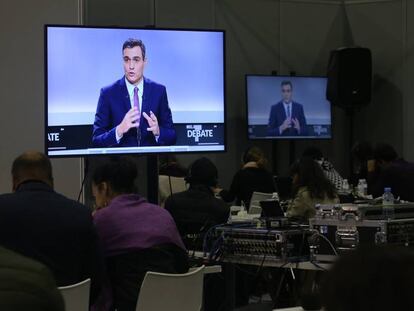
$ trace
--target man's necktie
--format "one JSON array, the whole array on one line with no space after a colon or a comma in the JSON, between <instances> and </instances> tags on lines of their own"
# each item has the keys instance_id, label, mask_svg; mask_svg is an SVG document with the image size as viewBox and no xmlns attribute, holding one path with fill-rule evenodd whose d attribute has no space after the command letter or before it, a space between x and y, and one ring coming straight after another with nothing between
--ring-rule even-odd
<instances>
[{"instance_id":1,"label":"man's necktie","mask_svg":"<svg viewBox=\"0 0 414 311\"><path fill-rule=\"evenodd\" d=\"M137 122L139 126L140 120L140 111L139 102L138 91L138 87L135 87L134 90L134 98L133 96L134 103L134 107L136 107L138 112L138 118L136 122Z\"/></svg>"},{"instance_id":2,"label":"man's necktie","mask_svg":"<svg viewBox=\"0 0 414 311\"><path fill-rule=\"evenodd\" d=\"M287 107L287 117L290 118L291 116L291 108L290 103Z\"/></svg>"},{"instance_id":3,"label":"man's necktie","mask_svg":"<svg viewBox=\"0 0 414 311\"><path fill-rule=\"evenodd\" d=\"M138 126L137 128L137 132L138 146L140 145L140 131L139 127L140 121L140 116L141 116L139 104L138 89L138 87L135 87L134 90L134 98L133 96L134 107L136 107L138 112L138 120L137 118L136 122Z\"/></svg>"}]
</instances>

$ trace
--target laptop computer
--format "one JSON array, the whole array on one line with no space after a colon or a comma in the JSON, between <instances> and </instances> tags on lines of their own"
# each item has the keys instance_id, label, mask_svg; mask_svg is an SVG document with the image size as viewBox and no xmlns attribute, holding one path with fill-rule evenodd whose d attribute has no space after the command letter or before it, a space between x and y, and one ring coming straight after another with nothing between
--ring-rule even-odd
<instances>
[{"instance_id":1,"label":"laptop computer","mask_svg":"<svg viewBox=\"0 0 414 311\"><path fill-rule=\"evenodd\" d=\"M260 201L260 205L262 209L261 217L265 217L273 217L271 218L280 217L284 217L284 212L280 205L279 200L270 199L266 200Z\"/></svg>"}]
</instances>

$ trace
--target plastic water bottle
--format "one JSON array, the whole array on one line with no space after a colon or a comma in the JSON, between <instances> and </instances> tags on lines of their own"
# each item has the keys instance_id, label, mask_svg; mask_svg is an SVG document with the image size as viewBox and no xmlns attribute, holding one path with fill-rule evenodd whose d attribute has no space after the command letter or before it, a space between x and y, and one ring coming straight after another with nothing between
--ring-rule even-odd
<instances>
[{"instance_id":1,"label":"plastic water bottle","mask_svg":"<svg viewBox=\"0 0 414 311\"><path fill-rule=\"evenodd\" d=\"M386 187L385 189L384 187L384 193L382 197L383 211L384 215L387 219L391 219L394 218L394 205L393 207L394 201L394 197L391 191L391 189L390 187Z\"/></svg>"},{"instance_id":2,"label":"plastic water bottle","mask_svg":"<svg viewBox=\"0 0 414 311\"><path fill-rule=\"evenodd\" d=\"M348 193L350 189L350 187L347 179L343 179L342 188L343 192L344 192Z\"/></svg>"},{"instance_id":3,"label":"plastic water bottle","mask_svg":"<svg viewBox=\"0 0 414 311\"><path fill-rule=\"evenodd\" d=\"M382 197L382 204L385 205L390 205L394 204L394 197L391 191L391 189L390 187L386 187L385 189L384 187L384 193Z\"/></svg>"}]
</instances>

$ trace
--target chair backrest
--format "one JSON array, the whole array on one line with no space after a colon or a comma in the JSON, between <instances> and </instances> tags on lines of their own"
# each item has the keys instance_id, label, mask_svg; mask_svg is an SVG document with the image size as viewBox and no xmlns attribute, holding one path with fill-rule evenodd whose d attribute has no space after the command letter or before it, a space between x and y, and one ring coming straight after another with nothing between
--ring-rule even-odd
<instances>
[{"instance_id":1,"label":"chair backrest","mask_svg":"<svg viewBox=\"0 0 414 311\"><path fill-rule=\"evenodd\" d=\"M171 194L184 191L187 190L187 185L185 181L184 177L175 177L171 176L159 175L159 201L161 206L164 206L165 201Z\"/></svg>"},{"instance_id":2,"label":"chair backrest","mask_svg":"<svg viewBox=\"0 0 414 311\"><path fill-rule=\"evenodd\" d=\"M137 302L136 311L168 310L169 311L200 311L202 306L203 287L204 265L187 273L181 274L169 274L153 272L147 272L143 281Z\"/></svg>"},{"instance_id":3,"label":"chair backrest","mask_svg":"<svg viewBox=\"0 0 414 311\"><path fill-rule=\"evenodd\" d=\"M274 197L274 193L273 193L253 192L250 202L248 213L251 214L261 214L262 208L261 209L260 201L264 201L268 199L272 199Z\"/></svg>"},{"instance_id":4,"label":"chair backrest","mask_svg":"<svg viewBox=\"0 0 414 311\"><path fill-rule=\"evenodd\" d=\"M90 285L91 281L89 278L85 280L78 283L66 286L58 287L58 288L62 295L64 300L65 306L65 311L89 311L89 305Z\"/></svg>"}]
</instances>

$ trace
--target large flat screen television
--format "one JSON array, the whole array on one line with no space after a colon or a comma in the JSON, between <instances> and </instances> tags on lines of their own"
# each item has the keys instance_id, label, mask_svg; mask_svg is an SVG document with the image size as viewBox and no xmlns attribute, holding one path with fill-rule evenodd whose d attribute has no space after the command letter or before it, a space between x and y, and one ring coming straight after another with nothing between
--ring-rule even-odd
<instances>
[{"instance_id":1,"label":"large flat screen television","mask_svg":"<svg viewBox=\"0 0 414 311\"><path fill-rule=\"evenodd\" d=\"M45 149L50 157L132 153L205 152L225 151L225 134L224 31L208 30L98 27L45 25Z\"/></svg>"},{"instance_id":2,"label":"large flat screen television","mask_svg":"<svg viewBox=\"0 0 414 311\"><path fill-rule=\"evenodd\" d=\"M330 139L332 135L331 107L330 102L326 98L327 77L305 76L300 76L246 75L246 90L248 134L249 139Z\"/></svg>"}]
</instances>

